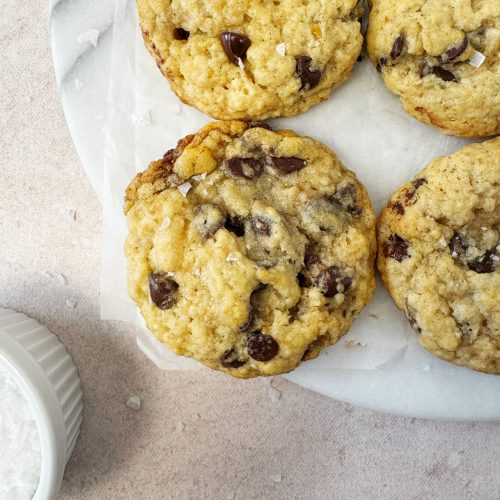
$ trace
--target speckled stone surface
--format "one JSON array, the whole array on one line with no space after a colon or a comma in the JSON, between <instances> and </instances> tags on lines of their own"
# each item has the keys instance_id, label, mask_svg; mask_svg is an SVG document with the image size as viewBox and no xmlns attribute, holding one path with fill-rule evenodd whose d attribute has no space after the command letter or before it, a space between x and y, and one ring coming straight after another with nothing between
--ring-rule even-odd
<instances>
[{"instance_id":1,"label":"speckled stone surface","mask_svg":"<svg viewBox=\"0 0 500 500\"><path fill-rule=\"evenodd\" d=\"M47 325L67 346L80 370L84 391L84 423L74 454L67 468L59 499L213 499L325 498L352 499L497 499L500 495L498 460L500 453L500 423L446 423L390 416L348 406L307 391L278 378L273 384L281 391L280 400L264 380L240 381L209 372L161 372L136 348L131 329L116 323L103 323L99 319L100 206L77 158L64 120L53 75L47 27L47 7L44 2L6 0L0 22L0 45L3 55L0 76L0 144L2 201L0 210L0 305L21 310ZM131 395L141 396L143 406L137 412L125 404ZM63 212L68 209L77 210L74 221ZM57 272L67 276L66 286L58 279ZM73 309L65 301L77 302Z\"/></svg>"}]
</instances>

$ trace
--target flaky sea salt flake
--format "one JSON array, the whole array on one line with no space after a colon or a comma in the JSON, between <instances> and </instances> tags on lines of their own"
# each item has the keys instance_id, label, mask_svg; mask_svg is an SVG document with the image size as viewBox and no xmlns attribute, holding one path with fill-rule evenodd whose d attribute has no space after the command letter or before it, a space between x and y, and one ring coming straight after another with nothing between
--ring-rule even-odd
<instances>
[{"instance_id":1,"label":"flaky sea salt flake","mask_svg":"<svg viewBox=\"0 0 500 500\"><path fill-rule=\"evenodd\" d=\"M442 247L446 247L447 245L447 243L444 237L442 237L439 239L439 243Z\"/></svg>"},{"instance_id":2,"label":"flaky sea salt flake","mask_svg":"<svg viewBox=\"0 0 500 500\"><path fill-rule=\"evenodd\" d=\"M279 55L284 56L285 56L286 50L286 45L285 43L281 43L276 46L276 51Z\"/></svg>"},{"instance_id":3,"label":"flaky sea salt flake","mask_svg":"<svg viewBox=\"0 0 500 500\"><path fill-rule=\"evenodd\" d=\"M478 68L483 64L486 58L484 54L475 50L474 49L472 57L469 59L468 64Z\"/></svg>"},{"instance_id":4,"label":"flaky sea salt flake","mask_svg":"<svg viewBox=\"0 0 500 500\"><path fill-rule=\"evenodd\" d=\"M76 90L79 90L85 86L85 83L81 80L78 78L77 77L74 81L74 83Z\"/></svg>"},{"instance_id":5,"label":"flaky sea salt flake","mask_svg":"<svg viewBox=\"0 0 500 500\"><path fill-rule=\"evenodd\" d=\"M169 217L165 217L162 222L160 226L160 229L165 229L169 227L171 223L171 219Z\"/></svg>"},{"instance_id":6,"label":"flaky sea salt flake","mask_svg":"<svg viewBox=\"0 0 500 500\"><path fill-rule=\"evenodd\" d=\"M280 483L282 480L282 475L281 473L278 473L271 475L271 479L273 482Z\"/></svg>"},{"instance_id":7,"label":"flaky sea salt flake","mask_svg":"<svg viewBox=\"0 0 500 500\"><path fill-rule=\"evenodd\" d=\"M183 196L186 197L188 192L191 190L192 186L189 182L186 182L178 186L178 189Z\"/></svg>"},{"instance_id":8,"label":"flaky sea salt flake","mask_svg":"<svg viewBox=\"0 0 500 500\"><path fill-rule=\"evenodd\" d=\"M140 409L141 405L141 399L137 396L131 396L127 401L127 403L126 403L128 407L136 411L137 411Z\"/></svg>"},{"instance_id":9,"label":"flaky sea salt flake","mask_svg":"<svg viewBox=\"0 0 500 500\"><path fill-rule=\"evenodd\" d=\"M492 255L491 258L493 261L497 261L500 260L500 257L496 255Z\"/></svg>"},{"instance_id":10,"label":"flaky sea salt flake","mask_svg":"<svg viewBox=\"0 0 500 500\"><path fill-rule=\"evenodd\" d=\"M456 258L458 255L456 251L453 251L451 255L452 255L453 258Z\"/></svg>"},{"instance_id":11,"label":"flaky sea salt flake","mask_svg":"<svg viewBox=\"0 0 500 500\"><path fill-rule=\"evenodd\" d=\"M172 277L176 274L174 272L170 271L166 273L167 277Z\"/></svg>"},{"instance_id":12,"label":"flaky sea salt flake","mask_svg":"<svg viewBox=\"0 0 500 500\"><path fill-rule=\"evenodd\" d=\"M245 67L245 65L242 59L240 58L238 58L238 67L239 65L240 69L244 69Z\"/></svg>"},{"instance_id":13,"label":"flaky sea salt flake","mask_svg":"<svg viewBox=\"0 0 500 500\"><path fill-rule=\"evenodd\" d=\"M91 29L89 30L84 32L80 34L77 38L78 43L82 44L87 43L91 43L95 48L97 45L98 41L100 32L96 29Z\"/></svg>"},{"instance_id":14,"label":"flaky sea salt flake","mask_svg":"<svg viewBox=\"0 0 500 500\"><path fill-rule=\"evenodd\" d=\"M64 215L70 220L75 221L76 219L76 210L72 209L67 209L64 211Z\"/></svg>"},{"instance_id":15,"label":"flaky sea salt flake","mask_svg":"<svg viewBox=\"0 0 500 500\"><path fill-rule=\"evenodd\" d=\"M237 255L233 253L229 253L226 258L226 261L229 262L235 262L239 260Z\"/></svg>"},{"instance_id":16,"label":"flaky sea salt flake","mask_svg":"<svg viewBox=\"0 0 500 500\"><path fill-rule=\"evenodd\" d=\"M152 120L150 111L149 110L141 114L133 114L132 117L132 121L135 126L141 128L150 126L152 124Z\"/></svg>"},{"instance_id":17,"label":"flaky sea salt flake","mask_svg":"<svg viewBox=\"0 0 500 500\"><path fill-rule=\"evenodd\" d=\"M197 175L193 176L193 179L197 181L202 181L206 178L207 174L205 171L204 173Z\"/></svg>"},{"instance_id":18,"label":"flaky sea salt flake","mask_svg":"<svg viewBox=\"0 0 500 500\"><path fill-rule=\"evenodd\" d=\"M201 274L200 269L196 268L195 267L193 274L196 276L200 276Z\"/></svg>"}]
</instances>

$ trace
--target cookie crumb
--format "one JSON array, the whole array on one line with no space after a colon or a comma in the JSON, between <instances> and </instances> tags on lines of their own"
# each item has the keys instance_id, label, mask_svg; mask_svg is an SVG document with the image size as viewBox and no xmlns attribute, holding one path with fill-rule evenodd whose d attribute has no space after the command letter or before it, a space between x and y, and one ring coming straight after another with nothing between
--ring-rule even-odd
<instances>
[{"instance_id":1,"label":"cookie crumb","mask_svg":"<svg viewBox=\"0 0 500 500\"><path fill-rule=\"evenodd\" d=\"M282 474L280 473L275 474L271 475L271 479L273 482L280 483L282 480Z\"/></svg>"},{"instance_id":2,"label":"cookie crumb","mask_svg":"<svg viewBox=\"0 0 500 500\"><path fill-rule=\"evenodd\" d=\"M281 43L276 46L276 51L279 55L284 56L285 56L286 52L286 45L285 43Z\"/></svg>"},{"instance_id":3,"label":"cookie crumb","mask_svg":"<svg viewBox=\"0 0 500 500\"><path fill-rule=\"evenodd\" d=\"M379 319L379 315L374 313L370 314L369 313L369 317L371 317L378 320Z\"/></svg>"},{"instance_id":4,"label":"cookie crumb","mask_svg":"<svg viewBox=\"0 0 500 500\"><path fill-rule=\"evenodd\" d=\"M80 34L77 38L78 43L82 44L87 43L91 43L95 48L97 45L100 33L99 30L95 29L91 29L89 30L84 32Z\"/></svg>"},{"instance_id":5,"label":"cookie crumb","mask_svg":"<svg viewBox=\"0 0 500 500\"><path fill-rule=\"evenodd\" d=\"M185 427L185 425L182 421L177 422L177 423L175 427L175 432L176 432L180 433L184 431Z\"/></svg>"},{"instance_id":6,"label":"cookie crumb","mask_svg":"<svg viewBox=\"0 0 500 500\"><path fill-rule=\"evenodd\" d=\"M178 189L184 197L186 197L188 192L191 190L192 186L189 182L186 182L178 186Z\"/></svg>"},{"instance_id":7,"label":"cookie crumb","mask_svg":"<svg viewBox=\"0 0 500 500\"><path fill-rule=\"evenodd\" d=\"M484 62L486 58L484 54L475 50L474 50L472 56L468 62L468 64L477 68L479 68Z\"/></svg>"},{"instance_id":8,"label":"cookie crumb","mask_svg":"<svg viewBox=\"0 0 500 500\"><path fill-rule=\"evenodd\" d=\"M344 342L344 345L346 349L351 349L357 347L363 347L363 344L358 341L350 340Z\"/></svg>"},{"instance_id":9,"label":"cookie crumb","mask_svg":"<svg viewBox=\"0 0 500 500\"><path fill-rule=\"evenodd\" d=\"M75 308L77 304L77 302L67 299L65 302L67 306L67 307L71 308Z\"/></svg>"},{"instance_id":10,"label":"cookie crumb","mask_svg":"<svg viewBox=\"0 0 500 500\"><path fill-rule=\"evenodd\" d=\"M138 411L141 407L141 399L137 396L131 396L127 401L127 403L126 403L128 407L136 411Z\"/></svg>"}]
</instances>

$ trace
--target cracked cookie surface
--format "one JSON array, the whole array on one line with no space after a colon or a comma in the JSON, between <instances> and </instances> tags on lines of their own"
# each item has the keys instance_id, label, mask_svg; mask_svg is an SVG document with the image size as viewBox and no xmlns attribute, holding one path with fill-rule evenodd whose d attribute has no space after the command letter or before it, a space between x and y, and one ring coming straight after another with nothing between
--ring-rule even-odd
<instances>
[{"instance_id":1,"label":"cracked cookie surface","mask_svg":"<svg viewBox=\"0 0 500 500\"><path fill-rule=\"evenodd\" d=\"M181 100L218 119L261 119L295 115L328 98L332 89L348 78L362 47L359 18L363 12L362 3L355 0L308 1L302 0L231 0L227 1L217 0L138 0L137 4L143 36L148 49L173 90Z\"/></svg>"},{"instance_id":2,"label":"cracked cookie surface","mask_svg":"<svg viewBox=\"0 0 500 500\"><path fill-rule=\"evenodd\" d=\"M133 180L127 190L125 208L129 230L125 246L128 265L129 294L139 307L151 331L178 354L194 358L208 366L242 378L287 372L298 366L302 360L315 357L323 347L334 344L349 328L374 291L375 222L372 208L365 189L325 145L306 137L300 137L289 131L270 131L262 124L232 121L210 123L193 136L189 136Z\"/></svg>"},{"instance_id":3,"label":"cracked cookie surface","mask_svg":"<svg viewBox=\"0 0 500 500\"><path fill-rule=\"evenodd\" d=\"M388 88L399 97L405 110L419 120L435 127L448 134L467 137L483 137L500 134L500 2L496 0L374 0L367 37L367 45L369 56L380 72Z\"/></svg>"},{"instance_id":4,"label":"cracked cookie surface","mask_svg":"<svg viewBox=\"0 0 500 500\"><path fill-rule=\"evenodd\" d=\"M476 370L494 374L500 374L500 180L500 137L483 143L466 146L449 156L436 159L393 195L380 217L378 232L378 266L384 281L397 306L402 309L419 336L420 343L432 353L450 362Z\"/></svg>"}]
</instances>

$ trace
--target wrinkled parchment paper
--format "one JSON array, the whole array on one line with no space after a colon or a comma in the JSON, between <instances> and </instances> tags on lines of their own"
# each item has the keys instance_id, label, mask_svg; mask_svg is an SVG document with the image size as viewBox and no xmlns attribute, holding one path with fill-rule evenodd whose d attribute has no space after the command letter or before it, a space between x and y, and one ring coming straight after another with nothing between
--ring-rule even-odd
<instances>
[{"instance_id":1,"label":"wrinkled parchment paper","mask_svg":"<svg viewBox=\"0 0 500 500\"><path fill-rule=\"evenodd\" d=\"M145 49L139 29L134 0L117 0L115 19L104 173L103 205L104 219L101 294L101 314L103 319L123 320L136 324L139 345L158 366L165 369L187 369L200 366L197 362L176 356L147 330L126 290L126 267L122 247L127 228L122 211L124 190L137 171L144 170L151 161L159 158L181 138L196 131L211 119L196 110L181 103L175 96ZM412 118L404 112L397 99L388 90L363 52L363 61L357 63L351 78L333 93L330 99L299 116L270 122L273 128L287 128L322 141L335 151L346 166L355 172L368 190L377 214L393 191L437 156L451 153L468 141L444 135ZM336 345L324 351L318 359L307 363L309 369L382 370L415 369L428 370L435 360L419 346L415 335L401 312L396 309L379 281L375 296L356 321L350 332Z\"/></svg>"}]
</instances>

